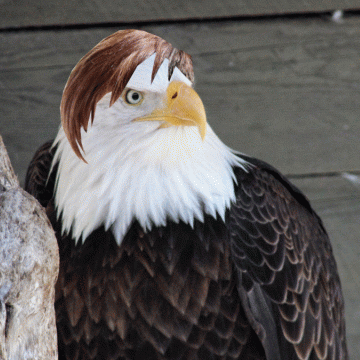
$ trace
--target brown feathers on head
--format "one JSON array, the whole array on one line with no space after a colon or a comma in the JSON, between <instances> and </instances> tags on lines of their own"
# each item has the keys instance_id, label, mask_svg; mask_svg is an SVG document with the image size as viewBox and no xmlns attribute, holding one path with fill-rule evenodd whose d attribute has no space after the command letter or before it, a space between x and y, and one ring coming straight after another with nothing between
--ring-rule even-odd
<instances>
[{"instance_id":1,"label":"brown feathers on head","mask_svg":"<svg viewBox=\"0 0 360 360\"><path fill-rule=\"evenodd\" d=\"M152 75L153 80L164 59L169 59L169 80L175 67L176 67L193 82L194 78L191 56L174 48L167 42L159 37L140 30L123 30L115 33L104 39L82 58L72 71L65 87L63 94L60 108L62 124L66 135L74 151L78 157L85 161L80 151L83 147L81 140L81 128L87 131L89 119L93 122L97 102L106 94L112 92L110 106L119 98L137 66L156 52L156 55Z\"/></svg>"}]
</instances>

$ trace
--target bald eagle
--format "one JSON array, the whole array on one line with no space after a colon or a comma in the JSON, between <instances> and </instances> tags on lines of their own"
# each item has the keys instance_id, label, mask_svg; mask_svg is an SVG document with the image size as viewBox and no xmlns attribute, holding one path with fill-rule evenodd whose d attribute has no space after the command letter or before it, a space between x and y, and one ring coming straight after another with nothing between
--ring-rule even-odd
<instances>
[{"instance_id":1,"label":"bald eagle","mask_svg":"<svg viewBox=\"0 0 360 360\"><path fill-rule=\"evenodd\" d=\"M208 124L202 101L193 88L194 77L191 57L157 36L138 30L118 31L102 41L83 57L73 70L65 87L61 104L61 126L55 140L45 144L34 156L27 173L26 188L45 208L57 235L60 254L60 272L56 287L56 310L60 359L147 359L244 359L283 360L348 359L345 336L344 305L340 282L329 239L323 224L303 194L273 167L259 160L235 152L222 143Z\"/></svg>"}]
</instances>

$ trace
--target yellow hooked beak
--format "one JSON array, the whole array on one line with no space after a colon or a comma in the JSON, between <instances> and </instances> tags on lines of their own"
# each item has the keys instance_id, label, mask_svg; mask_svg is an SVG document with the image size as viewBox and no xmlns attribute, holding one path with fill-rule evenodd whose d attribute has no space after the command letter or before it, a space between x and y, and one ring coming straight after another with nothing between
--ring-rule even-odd
<instances>
[{"instance_id":1,"label":"yellow hooked beak","mask_svg":"<svg viewBox=\"0 0 360 360\"><path fill-rule=\"evenodd\" d=\"M168 87L166 94L165 106L162 108L154 110L152 113L146 116L135 119L134 121L165 121L159 128L163 128L171 126L197 126L199 130L202 140L204 140L206 132L206 113L202 102L198 94L190 87L184 83L179 81L172 81Z\"/></svg>"}]
</instances>

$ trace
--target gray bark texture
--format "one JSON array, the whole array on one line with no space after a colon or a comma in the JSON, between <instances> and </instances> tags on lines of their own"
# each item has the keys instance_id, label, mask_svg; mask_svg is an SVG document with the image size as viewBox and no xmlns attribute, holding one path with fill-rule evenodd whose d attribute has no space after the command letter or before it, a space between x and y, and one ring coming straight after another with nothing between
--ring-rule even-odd
<instances>
[{"instance_id":1,"label":"gray bark texture","mask_svg":"<svg viewBox=\"0 0 360 360\"><path fill-rule=\"evenodd\" d=\"M0 135L0 360L49 359L57 359L57 341L54 305L55 285L59 268L59 257L57 243L54 232L42 206L30 195L20 188L19 182L13 170L3 142Z\"/></svg>"}]
</instances>

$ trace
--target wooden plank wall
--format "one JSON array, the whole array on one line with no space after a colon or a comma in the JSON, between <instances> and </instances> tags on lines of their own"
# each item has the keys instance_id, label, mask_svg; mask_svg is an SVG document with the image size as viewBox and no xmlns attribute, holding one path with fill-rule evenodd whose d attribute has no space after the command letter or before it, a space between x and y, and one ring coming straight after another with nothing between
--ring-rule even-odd
<instances>
[{"instance_id":1,"label":"wooden plank wall","mask_svg":"<svg viewBox=\"0 0 360 360\"><path fill-rule=\"evenodd\" d=\"M118 23L134 23L154 21L199 19L210 18L219 18L239 16L252 16L294 13L302 13L332 11L339 9L346 10L360 9L359 0L329 0L325 1L311 0L244 0L240 1L228 0L203 0L199 1L177 0L158 0L154 1L134 0L130 1L118 0L81 0L75 1L71 0L55 1L31 0L9 0L1 3L0 10L0 28L14 28L28 26L39 26L85 24Z\"/></svg>"},{"instance_id":2,"label":"wooden plank wall","mask_svg":"<svg viewBox=\"0 0 360 360\"><path fill-rule=\"evenodd\" d=\"M331 237L345 292L348 339L353 360L357 358L360 351L360 261L360 200L360 121L360 16L347 17L340 23L331 22L328 16L323 17L277 18L250 20L231 19L227 20L160 24L154 23L143 26L135 23L131 26L157 34L193 56L197 89L205 104L210 124L226 144L240 151L267 161L289 176L309 197L315 208L323 219ZM101 28L89 26L85 29L68 28L10 31L0 30L0 130L17 174L23 182L27 166L36 148L56 134L59 124L59 105L62 91L70 71L79 59L104 37L120 29L120 26ZM6 1L0 8L0 28L24 26L79 23L123 20L122 15L109 2L79 1L73 12L70 6L76 2L64 1L63 8L49 2L46 8L20 0L15 4ZM146 3L133 1L126 16L126 20L147 19L145 6L150 6L158 19L168 18L195 17L195 5L189 5L186 14L173 2ZM235 14L235 5L223 1L209 4L209 15ZM348 7L356 3L347 0Z\"/></svg>"}]
</instances>

